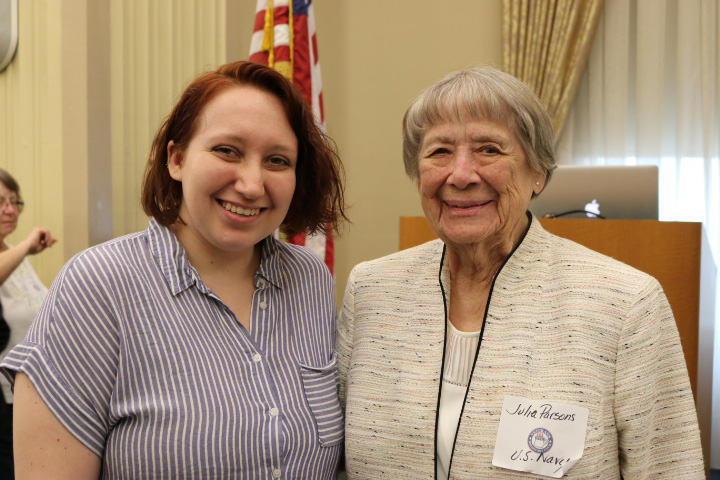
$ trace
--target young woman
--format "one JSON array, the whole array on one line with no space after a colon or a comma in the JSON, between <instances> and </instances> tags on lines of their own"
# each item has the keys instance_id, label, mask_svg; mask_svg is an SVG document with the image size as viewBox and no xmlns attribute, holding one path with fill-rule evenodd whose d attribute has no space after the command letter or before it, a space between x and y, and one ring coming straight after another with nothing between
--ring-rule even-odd
<instances>
[{"instance_id":1,"label":"young woman","mask_svg":"<svg viewBox=\"0 0 720 480\"><path fill-rule=\"evenodd\" d=\"M322 261L309 250L277 241L272 234L280 227L286 234L322 230L344 218L340 161L319 129L303 99L290 82L269 67L239 61L198 77L187 89L156 136L148 163L142 197L144 210L153 217L146 231L116 239L85 251L70 261L59 275L26 341L12 351L1 365L16 381L16 466L18 473L35 477L102 478L335 478L341 451L344 424L337 394L338 377L334 350L335 306L332 277Z\"/></svg>"}]
</instances>

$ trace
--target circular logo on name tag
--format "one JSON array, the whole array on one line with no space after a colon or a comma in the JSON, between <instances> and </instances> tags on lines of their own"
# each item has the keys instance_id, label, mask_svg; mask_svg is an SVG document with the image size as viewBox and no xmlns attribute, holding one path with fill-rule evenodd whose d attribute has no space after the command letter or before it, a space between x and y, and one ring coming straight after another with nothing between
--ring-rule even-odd
<instances>
[{"instance_id":1,"label":"circular logo on name tag","mask_svg":"<svg viewBox=\"0 0 720 480\"><path fill-rule=\"evenodd\" d=\"M528 438L528 445L531 450L537 453L542 453L546 452L550 450L553 444L553 440L552 435L549 431L543 428L535 428L530 434Z\"/></svg>"}]
</instances>

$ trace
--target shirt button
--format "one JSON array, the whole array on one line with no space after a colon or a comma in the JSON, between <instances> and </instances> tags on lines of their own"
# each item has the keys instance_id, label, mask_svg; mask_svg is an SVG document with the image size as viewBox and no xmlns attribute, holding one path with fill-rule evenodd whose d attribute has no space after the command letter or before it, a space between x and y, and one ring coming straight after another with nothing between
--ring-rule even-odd
<instances>
[{"instance_id":1,"label":"shirt button","mask_svg":"<svg viewBox=\"0 0 720 480\"><path fill-rule=\"evenodd\" d=\"M259 353L255 353L252 358L255 363L257 363L261 362L262 358L262 357Z\"/></svg>"},{"instance_id":2,"label":"shirt button","mask_svg":"<svg viewBox=\"0 0 720 480\"><path fill-rule=\"evenodd\" d=\"M272 407L269 412L272 417L277 417L279 413L279 409L275 407Z\"/></svg>"},{"instance_id":3,"label":"shirt button","mask_svg":"<svg viewBox=\"0 0 720 480\"><path fill-rule=\"evenodd\" d=\"M263 301L261 303L260 301L259 307L264 310L267 308L267 303Z\"/></svg>"},{"instance_id":4,"label":"shirt button","mask_svg":"<svg viewBox=\"0 0 720 480\"><path fill-rule=\"evenodd\" d=\"M260 286L264 286L266 282L264 278L259 278L258 281L258 285Z\"/></svg>"},{"instance_id":5,"label":"shirt button","mask_svg":"<svg viewBox=\"0 0 720 480\"><path fill-rule=\"evenodd\" d=\"M272 473L273 477L276 478L280 478L281 476L281 470L279 469L274 469Z\"/></svg>"}]
</instances>

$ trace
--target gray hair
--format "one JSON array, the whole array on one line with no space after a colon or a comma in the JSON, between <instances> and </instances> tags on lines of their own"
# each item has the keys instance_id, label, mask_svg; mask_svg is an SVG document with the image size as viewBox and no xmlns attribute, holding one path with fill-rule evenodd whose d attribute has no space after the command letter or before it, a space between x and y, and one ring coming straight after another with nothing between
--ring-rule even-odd
<instances>
[{"instance_id":1,"label":"gray hair","mask_svg":"<svg viewBox=\"0 0 720 480\"><path fill-rule=\"evenodd\" d=\"M513 76L491 67L477 67L452 73L425 90L409 107L403 119L403 155L406 174L413 180L419 180L419 153L427 128L450 121L458 121L466 111L475 120L489 119L507 125L517 136L525 153L529 166L549 180L556 165L553 126L550 116L536 95L523 83Z\"/></svg>"},{"instance_id":2,"label":"gray hair","mask_svg":"<svg viewBox=\"0 0 720 480\"><path fill-rule=\"evenodd\" d=\"M9 190L15 193L20 201L22 198L20 194L20 189L19 185L12 175L4 169L0 167L0 182Z\"/></svg>"}]
</instances>

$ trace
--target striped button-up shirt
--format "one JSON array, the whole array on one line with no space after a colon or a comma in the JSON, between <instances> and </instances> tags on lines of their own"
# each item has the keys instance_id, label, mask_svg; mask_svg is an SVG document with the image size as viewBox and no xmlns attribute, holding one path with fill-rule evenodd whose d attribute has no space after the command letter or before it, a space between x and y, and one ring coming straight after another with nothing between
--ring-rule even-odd
<instances>
[{"instance_id":1,"label":"striped button-up shirt","mask_svg":"<svg viewBox=\"0 0 720 480\"><path fill-rule=\"evenodd\" d=\"M26 374L49 407L72 434L103 459L103 478L281 478L334 479L343 441L343 419L337 395L338 378L334 348L335 303L332 278L324 264L310 251L269 238L264 240L252 306L252 331L248 332L229 309L202 281L173 233L152 220L147 230L94 247L76 256L60 272L25 341L12 350L0 365L9 376L18 371Z\"/></svg>"}]
</instances>

